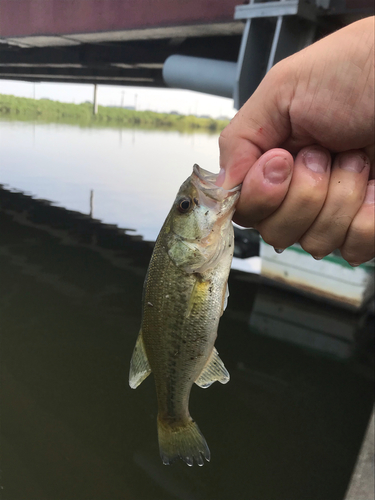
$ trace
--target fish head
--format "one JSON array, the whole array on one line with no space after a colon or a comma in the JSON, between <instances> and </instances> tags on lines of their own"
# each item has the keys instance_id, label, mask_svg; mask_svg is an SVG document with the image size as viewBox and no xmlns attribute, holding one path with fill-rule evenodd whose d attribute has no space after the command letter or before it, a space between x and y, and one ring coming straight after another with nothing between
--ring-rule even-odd
<instances>
[{"instance_id":1,"label":"fish head","mask_svg":"<svg viewBox=\"0 0 375 500\"><path fill-rule=\"evenodd\" d=\"M218 174L213 174L201 168L197 165L194 165L192 174L181 186L169 215L169 226L170 234L168 248L171 259L180 267L189 272L201 272L209 268L213 267L229 242L233 237L233 232L231 220L240 192L240 185L228 191L215 184Z\"/></svg>"}]
</instances>

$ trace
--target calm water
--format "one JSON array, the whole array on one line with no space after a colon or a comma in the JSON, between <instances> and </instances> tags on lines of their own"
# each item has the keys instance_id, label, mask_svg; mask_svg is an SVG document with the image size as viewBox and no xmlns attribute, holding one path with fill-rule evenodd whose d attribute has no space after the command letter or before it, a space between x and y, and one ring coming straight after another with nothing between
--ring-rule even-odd
<instances>
[{"instance_id":1,"label":"calm water","mask_svg":"<svg viewBox=\"0 0 375 500\"><path fill-rule=\"evenodd\" d=\"M163 466L158 455L156 427L156 398L151 376L134 392L127 386L128 366L140 324L142 285L155 238L181 182L189 175L193 162L217 172L217 137L148 131L84 129L68 126L0 122L0 236L1 418L2 500L173 500L343 500L373 403L372 319L335 308L264 285L256 275L233 270L230 279L231 297L219 328L218 349L232 379L226 386L215 384L207 390L192 388L191 410L210 446L213 461L201 468L189 468L180 461L169 467ZM291 323L297 338L296 315L329 331L328 337L340 338L340 324L345 324L345 342L351 355L341 358L298 346L298 340L285 342L255 327L252 314L269 311L271 324L285 328ZM91 190L93 194L93 218L89 216Z\"/></svg>"},{"instance_id":2,"label":"calm water","mask_svg":"<svg viewBox=\"0 0 375 500\"><path fill-rule=\"evenodd\" d=\"M218 171L218 137L200 134L182 135L177 132L161 132L123 129L118 130L110 129L81 128L62 125L35 125L28 123L0 123L1 173L1 183L53 201L66 208L88 214L90 210L90 191L93 190L93 216L107 223L117 224L121 227L132 227L147 240L155 240L162 223L183 180L190 175L194 162L211 171Z\"/></svg>"}]
</instances>

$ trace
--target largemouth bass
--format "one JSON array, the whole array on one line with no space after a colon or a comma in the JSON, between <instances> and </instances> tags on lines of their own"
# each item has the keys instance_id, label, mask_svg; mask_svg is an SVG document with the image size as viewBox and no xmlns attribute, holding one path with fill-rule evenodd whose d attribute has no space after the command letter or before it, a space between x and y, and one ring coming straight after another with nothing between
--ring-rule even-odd
<instances>
[{"instance_id":1,"label":"largemouth bass","mask_svg":"<svg viewBox=\"0 0 375 500\"><path fill-rule=\"evenodd\" d=\"M234 248L233 226L231 220L239 194L240 186L227 191L215 185L217 176L194 165L192 174L182 185L157 239L145 281L143 296L143 314L141 328L131 360L129 382L131 388L136 388L152 371L154 376L158 403L158 415L157 419L160 454L164 464L169 464L179 457L188 465L193 465L194 460L201 466L204 462L202 456L209 462L210 452L206 442L197 425L191 417L188 409L190 392L194 382L204 389L216 381L226 384L229 380L229 375L214 346L220 317L225 309L228 295L227 284Z\"/></svg>"}]
</instances>

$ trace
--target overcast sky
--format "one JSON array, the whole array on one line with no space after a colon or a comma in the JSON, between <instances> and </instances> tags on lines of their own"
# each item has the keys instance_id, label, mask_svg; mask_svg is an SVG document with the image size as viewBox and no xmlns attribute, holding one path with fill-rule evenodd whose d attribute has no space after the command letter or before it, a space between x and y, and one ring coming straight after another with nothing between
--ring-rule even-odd
<instances>
[{"instance_id":1,"label":"overcast sky","mask_svg":"<svg viewBox=\"0 0 375 500\"><path fill-rule=\"evenodd\" d=\"M163 112L177 111L183 114L208 115L214 117L225 116L232 118L235 113L232 99L213 96L197 92L173 89L159 89L136 87L124 87L100 85L98 89L98 101L100 105L132 106L136 105L136 109ZM93 101L93 85L87 84L35 83L4 80L0 80L0 94L8 94L25 97L47 98L64 102L80 103L86 101Z\"/></svg>"}]
</instances>

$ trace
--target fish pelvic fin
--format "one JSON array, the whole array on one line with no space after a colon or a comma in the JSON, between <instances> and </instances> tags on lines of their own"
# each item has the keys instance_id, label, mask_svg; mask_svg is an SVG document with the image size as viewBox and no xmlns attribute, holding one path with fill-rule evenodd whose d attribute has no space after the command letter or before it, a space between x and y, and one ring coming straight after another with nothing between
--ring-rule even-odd
<instances>
[{"instance_id":1,"label":"fish pelvic fin","mask_svg":"<svg viewBox=\"0 0 375 500\"><path fill-rule=\"evenodd\" d=\"M171 425L164 421L158 415L158 434L160 455L164 465L169 465L179 457L189 466L193 466L194 459L199 466L204 466L204 459L209 462L210 460L210 451L204 437L199 429L198 425L191 419L185 423L181 423L181 425Z\"/></svg>"},{"instance_id":2,"label":"fish pelvic fin","mask_svg":"<svg viewBox=\"0 0 375 500\"><path fill-rule=\"evenodd\" d=\"M225 367L223 361L221 360L215 347L214 347L212 352L205 366L199 376L195 382L198 386L202 388L206 388L216 381L218 381L223 384L226 384L230 379L229 373Z\"/></svg>"},{"instance_id":3,"label":"fish pelvic fin","mask_svg":"<svg viewBox=\"0 0 375 500\"><path fill-rule=\"evenodd\" d=\"M144 346L142 334L142 329L139 333L130 363L129 382L130 387L133 389L137 388L148 376L151 372L151 368L149 364L146 352Z\"/></svg>"}]
</instances>

